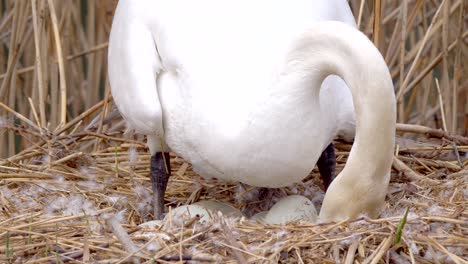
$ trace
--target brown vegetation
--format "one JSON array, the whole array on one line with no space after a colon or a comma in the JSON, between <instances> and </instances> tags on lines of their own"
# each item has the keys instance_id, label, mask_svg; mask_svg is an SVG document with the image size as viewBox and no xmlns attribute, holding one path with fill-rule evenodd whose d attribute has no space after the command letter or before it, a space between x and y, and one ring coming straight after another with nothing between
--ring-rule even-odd
<instances>
[{"instance_id":1,"label":"brown vegetation","mask_svg":"<svg viewBox=\"0 0 468 264\"><path fill-rule=\"evenodd\" d=\"M350 0L353 10L361 29L371 38L384 55L393 76L398 102L398 136L393 175L386 205L379 219L360 219L327 224L294 223L283 226L266 226L252 222L218 218L215 224L202 225L190 220L184 224L172 222L160 230L151 230L154 238L144 238L137 225L148 219L150 187L148 173L149 156L140 137L123 133L125 126L113 111L107 78L107 40L116 1L110 0L0 0L0 158L0 210L0 262L90 262L109 263L131 261L163 262L184 260L229 262L342 263L467 263L468 253L467 199L468 179L468 72L465 66L467 54L466 0ZM194 174L186 162L173 155L173 173L166 197L167 204L173 206L206 199L226 200L243 210L255 202L234 198L256 190L243 190L239 185L205 180ZM109 229L109 217L120 217L123 227L139 250L135 258L126 251L125 244ZM297 193L311 197L309 187L320 184L315 170L304 182L281 190L282 195ZM400 244L394 242L396 230L406 208L410 211ZM338 169L342 168L349 153L350 145L337 143ZM163 248L155 253L143 245ZM164 240L155 234L164 234L170 239Z\"/></svg>"}]
</instances>

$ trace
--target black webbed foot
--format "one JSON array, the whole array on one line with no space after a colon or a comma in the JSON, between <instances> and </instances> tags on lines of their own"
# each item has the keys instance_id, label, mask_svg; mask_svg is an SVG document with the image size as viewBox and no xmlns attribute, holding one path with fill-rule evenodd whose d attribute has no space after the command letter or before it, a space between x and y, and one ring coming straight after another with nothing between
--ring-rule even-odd
<instances>
[{"instance_id":1,"label":"black webbed foot","mask_svg":"<svg viewBox=\"0 0 468 264\"><path fill-rule=\"evenodd\" d=\"M335 177L336 159L333 142L332 144L331 142L327 147L322 153L317 163L318 168L324 185L325 191L326 191L331 183Z\"/></svg>"}]
</instances>

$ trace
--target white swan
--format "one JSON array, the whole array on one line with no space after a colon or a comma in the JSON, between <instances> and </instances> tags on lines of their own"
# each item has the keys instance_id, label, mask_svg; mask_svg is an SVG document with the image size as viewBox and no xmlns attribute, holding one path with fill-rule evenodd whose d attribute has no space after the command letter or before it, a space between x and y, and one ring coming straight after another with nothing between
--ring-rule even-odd
<instances>
[{"instance_id":1,"label":"white swan","mask_svg":"<svg viewBox=\"0 0 468 264\"><path fill-rule=\"evenodd\" d=\"M243 182L254 186L273 187L287 186L300 181L308 175L323 151L338 133L353 134L353 102L356 107L356 138L346 166L327 191L319 217L322 221L337 220L365 213L375 216L384 200L389 180L395 129L395 102L392 81L385 63L379 52L364 35L351 26L336 22L318 22L325 20L339 20L354 26L352 15L346 0L249 1L185 0L120 0L114 17L109 45L109 77L114 99L121 113L131 126L148 137L148 145L152 154L151 175L155 197L155 217L160 217L163 211L162 202L168 179L162 153L171 150L190 162L196 172L204 176ZM337 77L323 79L332 74L341 76L350 89Z\"/></svg>"}]
</instances>

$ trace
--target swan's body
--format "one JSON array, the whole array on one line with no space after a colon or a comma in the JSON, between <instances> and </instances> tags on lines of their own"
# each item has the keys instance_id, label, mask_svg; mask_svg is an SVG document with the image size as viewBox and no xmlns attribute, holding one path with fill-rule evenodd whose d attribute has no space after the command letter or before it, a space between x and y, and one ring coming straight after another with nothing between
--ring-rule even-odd
<instances>
[{"instance_id":1,"label":"swan's body","mask_svg":"<svg viewBox=\"0 0 468 264\"><path fill-rule=\"evenodd\" d=\"M331 186L345 193L327 194L324 203L324 219L334 219L343 216L350 217L360 212L375 211L385 195L391 161L388 150L393 147L394 119L393 87L386 66L377 50L362 36L356 39L357 32L351 27L329 23L322 24L323 30L315 25L320 21L337 20L355 26L353 17L346 0L296 1L226 1L204 0L199 1L177 0L121 0L115 14L109 48L109 72L113 96L119 109L129 124L139 132L148 135L148 144L153 154L170 149L190 162L195 170L203 176L241 182L256 186L271 187L287 186L306 177L317 161L321 153L336 135L352 136L354 127L353 102L348 88L341 78L333 76L322 82L329 74L338 74L354 86L355 102L367 105L355 107L362 116L361 125L373 131L358 132L349 163L354 159L355 165L347 166L337 179L351 188L333 182ZM359 183L368 192L377 191L371 198L377 206L361 205L352 213L344 211L335 212L336 204L353 198L353 192L360 189ZM370 145L377 140L385 146L381 164L371 160L380 158ZM388 97L389 103L379 101L376 107L374 94ZM365 197L357 197L357 203L367 202ZM380 113L375 107L383 109L389 113ZM358 90L360 85L373 87ZM372 133L380 132L384 134L375 137ZM382 79L376 78L376 70ZM347 178L343 174L354 174ZM362 154L366 157L355 157Z\"/></svg>"},{"instance_id":2,"label":"swan's body","mask_svg":"<svg viewBox=\"0 0 468 264\"><path fill-rule=\"evenodd\" d=\"M273 187L282 187L301 180L310 173L321 153L343 127L347 136L353 133L353 112L351 94L341 79L332 76L325 85L330 89L324 89L320 99L303 98L303 94L278 95L293 88L285 62L294 39L318 21L327 20L341 20L353 25L354 19L345 0L339 0L347 10L337 9L328 1L296 1L292 3L283 1L142 1L121 1L115 17L121 16L123 11L133 15L134 23L141 23L147 27L137 31L131 28L141 26L122 21L128 27L128 47L138 53L134 59L149 58L154 54L154 44L148 39L148 51L143 48L144 34L155 39L159 58L154 58L154 70L159 72L159 105L155 85L154 76L148 75L151 79L126 85L122 82L112 82L113 95L123 115L137 131L150 135L160 129L161 109L164 120L164 139L171 150L190 161L194 169L203 176L243 182L254 186ZM150 71L151 67L135 69L134 63L110 63L111 67L132 67L134 71ZM161 143L154 139L149 147L155 152L160 148ZM118 79L128 77L123 73L110 76ZM121 59L122 54L119 50L117 59ZM266 15L260 13L263 8Z\"/></svg>"}]
</instances>

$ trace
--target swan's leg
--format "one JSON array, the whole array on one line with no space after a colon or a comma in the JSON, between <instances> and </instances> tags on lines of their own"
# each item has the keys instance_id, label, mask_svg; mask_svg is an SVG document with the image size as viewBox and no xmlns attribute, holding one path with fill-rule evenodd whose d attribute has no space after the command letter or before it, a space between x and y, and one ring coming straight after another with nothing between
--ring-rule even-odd
<instances>
[{"instance_id":1,"label":"swan's leg","mask_svg":"<svg viewBox=\"0 0 468 264\"><path fill-rule=\"evenodd\" d=\"M322 153L317 163L318 168L326 191L331 183L335 177L335 173L336 161L335 153L333 143L330 143L327 147Z\"/></svg>"},{"instance_id":2,"label":"swan's leg","mask_svg":"<svg viewBox=\"0 0 468 264\"><path fill-rule=\"evenodd\" d=\"M170 163L170 158L169 153L157 152L151 157L150 176L152 184L153 194L154 219L161 219L163 215L164 211L164 197L166 190L171 170Z\"/></svg>"},{"instance_id":3,"label":"swan's leg","mask_svg":"<svg viewBox=\"0 0 468 264\"><path fill-rule=\"evenodd\" d=\"M264 207L266 207L263 209L267 209L271 208L273 201L273 199L272 199L275 193L275 189L273 188L261 187L260 189L259 187L259 192L258 199L261 201L265 201Z\"/></svg>"}]
</instances>

